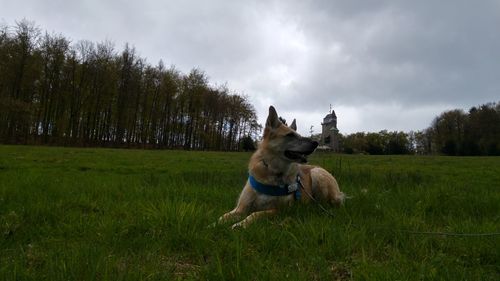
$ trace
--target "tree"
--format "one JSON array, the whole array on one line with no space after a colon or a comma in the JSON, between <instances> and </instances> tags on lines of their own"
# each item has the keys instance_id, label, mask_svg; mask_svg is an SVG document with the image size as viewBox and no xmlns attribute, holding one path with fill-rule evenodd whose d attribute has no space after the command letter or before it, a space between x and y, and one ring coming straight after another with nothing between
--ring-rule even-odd
<instances>
[{"instance_id":1,"label":"tree","mask_svg":"<svg viewBox=\"0 0 500 281\"><path fill-rule=\"evenodd\" d=\"M444 112L435 118L431 126L426 130L424 135L426 140L430 139L429 150L433 153L442 153L448 155L500 155L500 111L497 103L489 103L476 107L472 107L467 114L463 110L457 109Z\"/></svg>"},{"instance_id":2,"label":"tree","mask_svg":"<svg viewBox=\"0 0 500 281\"><path fill-rule=\"evenodd\" d=\"M126 44L124 50L119 53L115 52L113 44L106 41L98 44L87 41L80 41L73 45L64 36L45 33L42 38L33 23L22 21L14 29L15 33L8 33L9 27L0 27L0 141L14 143L39 143L44 144L129 147L134 146L166 148L240 150L245 139L256 138L261 127L257 122L255 110L246 97L230 91L226 86L216 87L210 86L207 75L199 69L193 69L187 76L173 67L166 69L162 61L156 66L148 65L145 60L137 55L135 49Z\"/></svg>"},{"instance_id":3,"label":"tree","mask_svg":"<svg viewBox=\"0 0 500 281\"><path fill-rule=\"evenodd\" d=\"M38 42L40 31L33 22L23 20L16 23L14 30L14 34L10 34L7 28L2 28L1 39L2 62L0 62L0 72L1 76L0 80L1 92L0 96L2 99L0 106L4 110L0 118L3 124L0 125L0 133L4 141L9 142L24 142L28 141L30 130L30 126L33 108L32 103L36 87L36 79L39 73L37 61L38 56L36 50Z\"/></svg>"},{"instance_id":4,"label":"tree","mask_svg":"<svg viewBox=\"0 0 500 281\"><path fill-rule=\"evenodd\" d=\"M388 134L388 140L386 144L385 150L385 154L408 154L412 151L408 148L410 147L410 143L407 134L403 132L392 132Z\"/></svg>"},{"instance_id":5,"label":"tree","mask_svg":"<svg viewBox=\"0 0 500 281\"><path fill-rule=\"evenodd\" d=\"M254 151L256 148L255 143L251 137L247 135L242 138L241 145L242 150L247 151Z\"/></svg>"},{"instance_id":6,"label":"tree","mask_svg":"<svg viewBox=\"0 0 500 281\"><path fill-rule=\"evenodd\" d=\"M434 119L432 126L433 132L433 142L435 145L436 152L443 153L447 155L460 155L462 151L466 121L466 114L461 110L456 110L446 111Z\"/></svg>"},{"instance_id":7,"label":"tree","mask_svg":"<svg viewBox=\"0 0 500 281\"><path fill-rule=\"evenodd\" d=\"M485 104L478 107L474 107L469 110L468 121L465 128L464 153L466 155L473 155L477 154L484 155L500 155L500 115L499 104L489 103L490 104Z\"/></svg>"}]
</instances>

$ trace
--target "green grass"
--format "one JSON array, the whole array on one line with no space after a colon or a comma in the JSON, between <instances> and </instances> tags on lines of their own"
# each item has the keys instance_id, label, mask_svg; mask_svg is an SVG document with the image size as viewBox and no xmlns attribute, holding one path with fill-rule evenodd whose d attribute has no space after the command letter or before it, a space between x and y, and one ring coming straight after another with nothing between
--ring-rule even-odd
<instances>
[{"instance_id":1,"label":"green grass","mask_svg":"<svg viewBox=\"0 0 500 281\"><path fill-rule=\"evenodd\" d=\"M247 229L232 231L228 225L208 228L219 216L233 207L247 176L248 153L234 153L92 149L16 146L0 146L0 280L500 280L500 237L452 237L410 234L400 230L483 233L500 231L500 158L461 157L355 156L316 153L310 161L324 167L336 176L342 190L352 197L341 209L330 208L336 216L330 217L315 205L296 205L274 217L260 220Z\"/></svg>"}]
</instances>

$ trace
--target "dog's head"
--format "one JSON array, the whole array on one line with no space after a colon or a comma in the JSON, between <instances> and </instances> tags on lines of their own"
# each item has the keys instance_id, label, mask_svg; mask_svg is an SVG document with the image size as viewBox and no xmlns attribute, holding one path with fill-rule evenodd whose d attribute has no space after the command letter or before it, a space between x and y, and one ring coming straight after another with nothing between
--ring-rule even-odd
<instances>
[{"instance_id":1,"label":"dog's head","mask_svg":"<svg viewBox=\"0 0 500 281\"><path fill-rule=\"evenodd\" d=\"M318 145L318 142L312 140L301 136L296 132L296 123L295 118L289 127L285 125L280 121L277 113L274 107L270 106L262 143L261 145L263 149L277 157L284 159L285 161L303 163L307 163L307 156L311 154L315 150Z\"/></svg>"}]
</instances>

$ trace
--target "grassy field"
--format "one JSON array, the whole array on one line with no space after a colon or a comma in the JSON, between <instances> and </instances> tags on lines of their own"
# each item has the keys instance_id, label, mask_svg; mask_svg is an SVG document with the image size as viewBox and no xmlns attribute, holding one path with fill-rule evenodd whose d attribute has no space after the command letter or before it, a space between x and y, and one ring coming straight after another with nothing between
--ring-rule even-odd
<instances>
[{"instance_id":1,"label":"grassy field","mask_svg":"<svg viewBox=\"0 0 500 281\"><path fill-rule=\"evenodd\" d=\"M0 146L0 280L500 280L500 237L457 237L411 234L402 230L480 233L500 231L500 158L461 157L355 156L316 153L311 159L311 163L323 166L337 177L342 190L352 197L342 208L330 208L335 217L328 216L315 204L294 206L275 217L261 220L247 229L232 231L228 225L207 228L219 216L233 207L247 175L248 153L234 153L58 148L48 147Z\"/></svg>"}]
</instances>

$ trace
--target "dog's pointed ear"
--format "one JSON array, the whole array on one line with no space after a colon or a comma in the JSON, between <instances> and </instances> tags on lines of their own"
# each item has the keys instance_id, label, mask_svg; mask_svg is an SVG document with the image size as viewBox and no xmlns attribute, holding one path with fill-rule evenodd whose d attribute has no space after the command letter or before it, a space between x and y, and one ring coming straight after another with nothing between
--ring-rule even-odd
<instances>
[{"instance_id":1,"label":"dog's pointed ear","mask_svg":"<svg viewBox=\"0 0 500 281\"><path fill-rule=\"evenodd\" d=\"M269 110L269 114L266 123L266 127L268 127L274 129L279 127L281 123L281 122L278 117L278 115L274 107L270 105Z\"/></svg>"},{"instance_id":2,"label":"dog's pointed ear","mask_svg":"<svg viewBox=\"0 0 500 281\"><path fill-rule=\"evenodd\" d=\"M296 119L293 119L292 124L291 123L290 128L294 130L295 132L297 130Z\"/></svg>"}]
</instances>

